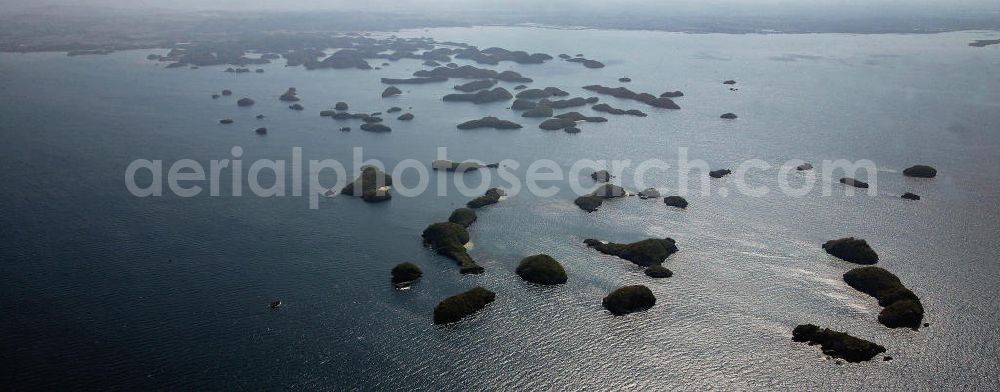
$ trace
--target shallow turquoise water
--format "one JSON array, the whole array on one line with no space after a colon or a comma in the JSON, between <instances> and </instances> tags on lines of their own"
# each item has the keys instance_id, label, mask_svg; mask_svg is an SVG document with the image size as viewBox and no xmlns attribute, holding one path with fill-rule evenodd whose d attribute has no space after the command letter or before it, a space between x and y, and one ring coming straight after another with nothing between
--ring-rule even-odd
<instances>
[{"instance_id":1,"label":"shallow turquoise water","mask_svg":"<svg viewBox=\"0 0 1000 392\"><path fill-rule=\"evenodd\" d=\"M632 90L651 92L684 90L680 111L659 110L602 96L603 103L650 112L646 119L611 115L605 124L584 124L580 135L543 131L498 105L444 104L439 99L455 83L403 86L404 96L383 101L379 77L405 77L423 66L405 59L378 71L307 71L271 63L264 74L226 74L218 67L166 70L144 59L149 50L73 58L58 54L0 54L0 133L0 206L1 373L4 385L107 388L310 389L667 389L821 389L998 388L998 370L1000 189L995 168L1000 147L1000 47L970 48L965 43L996 34L972 32L929 35L714 35L492 27L411 31L400 34L525 50L587 55L609 65L599 71L556 60L544 65L500 65L535 79L534 87L553 86L587 97L580 87L630 76ZM730 192L732 179L714 182L712 195L691 195L685 212L633 198L610 202L592 215L578 211L564 182L560 194L546 199L523 193L481 211L472 229L473 257L487 269L485 275L461 276L454 264L421 247L419 232L468 200L449 185L447 197L430 193L372 206L350 198L325 199L312 211L305 197L262 198L220 196L136 198L127 193L122 174L133 159L225 159L234 145L245 149L243 160L290 158L292 146L303 147L306 159L332 158L350 163L353 146L391 166L408 157L429 164L441 145L453 159L518 160L552 159L567 169L576 159L676 160L679 146L716 169L757 157L777 165L789 159L871 159L879 166L879 195L789 197L774 193L758 198ZM888 329L877 323L878 303L845 285L839 276L852 267L821 252L822 241L850 235L866 238L882 256L881 263L921 297L930 326L917 332ZM791 328L807 321L845 331L884 344L895 361L836 365L814 348L790 341ZM666 264L676 275L653 282L626 261L597 254L581 244L584 237L630 242L650 236L671 236L681 249ZM341 124L315 114L343 99L356 111L382 111L391 106L411 107L416 119L408 124L388 119L392 134L339 133ZM496 291L499 299L472 319L446 329L430 325L432 307L442 298L477 285ZM566 265L570 283L556 289L527 286L512 273L520 257L545 252ZM614 318L600 308L600 299L617 285L648 283L659 299L650 312ZM399 292L388 285L388 269L403 260L418 263L426 275L412 290ZM524 129L459 131L455 123L492 114L526 124ZM934 180L905 179L898 172L915 162L935 165L941 174ZM276 99L288 86L297 86L305 112L293 112ZM750 183L776 188L776 168L747 176ZM650 178L654 185L673 188L678 175L668 172ZM245 95L258 100L252 109L237 108L233 101ZM230 88L236 96L212 101L209 94ZM924 198L916 204L897 198L907 190ZM739 81L735 94L719 83L731 78ZM278 312L266 307L275 297L286 303ZM738 121L719 121L722 112L739 113ZM252 134L257 125L270 128L266 138ZM227 116L237 124L218 125Z\"/></svg>"}]
</instances>

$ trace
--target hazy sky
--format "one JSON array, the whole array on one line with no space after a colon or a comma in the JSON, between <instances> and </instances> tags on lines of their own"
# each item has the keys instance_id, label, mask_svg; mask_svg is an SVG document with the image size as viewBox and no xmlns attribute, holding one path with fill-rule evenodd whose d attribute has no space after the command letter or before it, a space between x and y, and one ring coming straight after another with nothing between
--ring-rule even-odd
<instances>
[{"instance_id":1,"label":"hazy sky","mask_svg":"<svg viewBox=\"0 0 1000 392\"><path fill-rule=\"evenodd\" d=\"M91 7L95 6L134 9L192 10L297 10L342 9L393 10L445 10L472 11L483 8L520 10L561 8L569 10L638 10L647 9L662 12L725 12L727 7L735 7L745 11L757 8L764 13L826 9L852 11L876 10L893 10L903 13L932 9L973 9L1000 12L1000 1L994 0L511 0L506 1L474 0L380 0L358 1L332 0L0 0L0 13L49 6Z\"/></svg>"}]
</instances>

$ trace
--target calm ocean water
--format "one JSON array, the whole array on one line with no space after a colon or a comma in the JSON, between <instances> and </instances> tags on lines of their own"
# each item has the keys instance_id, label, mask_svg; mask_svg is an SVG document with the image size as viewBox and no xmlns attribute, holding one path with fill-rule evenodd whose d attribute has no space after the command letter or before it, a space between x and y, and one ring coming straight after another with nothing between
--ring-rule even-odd
<instances>
[{"instance_id":1,"label":"calm ocean water","mask_svg":"<svg viewBox=\"0 0 1000 392\"><path fill-rule=\"evenodd\" d=\"M405 77L424 66L406 59L378 71L285 69L282 62L265 66L266 74L228 74L219 67L168 70L144 59L153 50L75 57L58 54L0 54L0 185L0 381L6 389L78 387L109 389L707 389L995 389L1000 387L1000 185L1000 47L968 48L971 40L997 37L995 33L969 32L928 35L728 35L490 27L409 31L400 34L549 53L583 54L608 64L598 71L556 60L543 65L500 64L535 79L534 87L555 86L584 97L584 84L618 85L618 77L632 77L631 89L645 92L684 91L680 111L659 110L601 95L611 106L643 109L650 117L609 116L607 124L584 124L580 135L546 132L504 108L510 103L475 105L439 101L454 83L402 86L404 96L382 100L379 77ZM676 160L679 147L721 169L755 157L778 165L787 160L870 159L879 166L878 195L791 196L691 195L688 210L668 209L660 201L617 200L588 215L574 207L568 186L549 199L523 193L481 211L472 229L473 257L487 269L485 275L461 276L455 264L421 247L420 231L469 199L450 186L447 197L428 194L372 205L350 198L322 199L318 210L309 210L306 197L231 197L224 182L222 196L135 198L126 191L122 176L131 160L226 159L233 145L245 149L244 160L290 158L292 146L303 147L305 159L333 158L350 163L353 146L390 166L409 157L429 164L442 145L455 160L552 159L567 168L577 159ZM880 263L921 297L930 326L917 331L889 329L877 323L877 301L845 285L840 276L853 266L824 254L819 244L843 236L865 237L881 255ZM881 343L895 361L837 365L813 347L791 342L791 329L802 322L823 325ZM626 242L665 235L676 239L681 250L666 262L675 277L653 281L628 262L586 249L584 237ZM417 115L410 124L387 119L393 133L339 132L341 124L316 114L339 100L367 113L398 105ZM497 301L471 319L445 328L431 325L431 310L440 299L477 285L497 291ZM552 288L529 287L513 274L520 258L546 252L566 265L570 283ZM624 317L607 315L599 300L614 287L648 283L659 299L653 310ZM426 274L410 291L396 291L388 283L388 269L402 261L416 262ZM455 123L492 114L525 124L521 131L456 130ZM939 169L934 180L907 179L898 172L920 162ZM294 112L275 99L289 86L297 87L305 112ZM748 182L777 189L776 168L749 175ZM667 172L651 180L661 187L673 186L678 174ZM258 101L252 109L237 108L234 100L245 95ZM229 88L236 96L212 101L208 95ZM923 196L919 203L898 199L907 190ZM740 91L731 92L719 82L736 78ZM739 114L737 122L717 119L725 111ZM286 305L274 312L266 305L277 297ZM252 134L257 126L269 127L266 138ZM220 118L235 118L233 126L218 125ZM482 174L467 174L473 186Z\"/></svg>"}]
</instances>

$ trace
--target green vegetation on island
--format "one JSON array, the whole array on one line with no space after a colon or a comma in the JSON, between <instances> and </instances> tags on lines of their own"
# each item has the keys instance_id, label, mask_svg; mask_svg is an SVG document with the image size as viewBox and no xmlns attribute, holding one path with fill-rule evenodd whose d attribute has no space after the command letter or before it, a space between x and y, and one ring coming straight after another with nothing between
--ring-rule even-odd
<instances>
[{"instance_id":1,"label":"green vegetation on island","mask_svg":"<svg viewBox=\"0 0 1000 392\"><path fill-rule=\"evenodd\" d=\"M476 274L481 273L485 270L480 266L468 255L464 245L469 242L470 238L468 231L462 225L450 222L440 222L429 225L423 232L422 236L424 244L428 245L438 253L455 261L460 267L461 274Z\"/></svg>"},{"instance_id":2,"label":"green vegetation on island","mask_svg":"<svg viewBox=\"0 0 1000 392\"><path fill-rule=\"evenodd\" d=\"M435 307L433 315L434 324L440 325L457 322L468 316L473 314L482 309L495 300L495 293L481 287L477 287L465 292L449 297L442 301Z\"/></svg>"},{"instance_id":3,"label":"green vegetation on island","mask_svg":"<svg viewBox=\"0 0 1000 392\"><path fill-rule=\"evenodd\" d=\"M458 224L464 227L468 227L477 220L477 216L474 210L469 208L458 208L452 212L452 213L449 217L448 221L452 223Z\"/></svg>"},{"instance_id":4,"label":"green vegetation on island","mask_svg":"<svg viewBox=\"0 0 1000 392\"><path fill-rule=\"evenodd\" d=\"M562 284L567 282L567 275L562 265L546 253L527 257L522 260L516 269L516 274L526 281L539 284L548 285Z\"/></svg>"},{"instance_id":5,"label":"green vegetation on island","mask_svg":"<svg viewBox=\"0 0 1000 392\"><path fill-rule=\"evenodd\" d=\"M397 264L391 271L391 282L397 287L405 287L418 279L422 276L422 272L419 267L412 263L408 262Z\"/></svg>"},{"instance_id":6,"label":"green vegetation on island","mask_svg":"<svg viewBox=\"0 0 1000 392\"><path fill-rule=\"evenodd\" d=\"M497 81L492 79L487 79L483 80L477 80L473 81L463 84L452 87L456 90L468 93L490 88L496 85Z\"/></svg>"},{"instance_id":7,"label":"green vegetation on island","mask_svg":"<svg viewBox=\"0 0 1000 392\"><path fill-rule=\"evenodd\" d=\"M888 271L878 267L870 266L853 269L844 274L843 279L849 286L874 297L878 300L879 305L884 307L878 317L879 322L891 328L898 328L903 327L915 330L919 329L923 318L924 310L918 297L912 291L905 287L895 275Z\"/></svg>"},{"instance_id":8,"label":"green vegetation on island","mask_svg":"<svg viewBox=\"0 0 1000 392\"><path fill-rule=\"evenodd\" d=\"M603 299L602 304L608 311L617 316L648 310L654 306L656 302L656 298L652 292L647 286L641 285L634 285L630 286L626 286L616 289Z\"/></svg>"},{"instance_id":9,"label":"green vegetation on island","mask_svg":"<svg viewBox=\"0 0 1000 392\"><path fill-rule=\"evenodd\" d=\"M481 90L474 93L455 93L445 95L442 99L447 102L470 102L476 104L482 104L494 102L510 100L514 97L509 91L502 87L497 87L490 90Z\"/></svg>"},{"instance_id":10,"label":"green vegetation on island","mask_svg":"<svg viewBox=\"0 0 1000 392\"><path fill-rule=\"evenodd\" d=\"M585 89L600 94L604 94L613 96L617 98L635 100L657 108L672 109L681 109L672 99L666 97L657 97L651 94L645 93L636 93L624 87L613 88L599 85L591 85L582 87Z\"/></svg>"},{"instance_id":11,"label":"green vegetation on island","mask_svg":"<svg viewBox=\"0 0 1000 392\"><path fill-rule=\"evenodd\" d=\"M616 256L629 261L640 266L647 267L663 263L667 257L678 251L675 241L670 238L657 239L651 238L628 244L607 242L607 243L594 239L587 239L583 241L586 245L606 254Z\"/></svg>"},{"instance_id":12,"label":"green vegetation on island","mask_svg":"<svg viewBox=\"0 0 1000 392\"><path fill-rule=\"evenodd\" d=\"M496 117L488 116L480 119L467 121L457 125L457 129L468 130L482 128L507 129L519 129L523 127L521 125L507 120L502 120Z\"/></svg>"},{"instance_id":13,"label":"green vegetation on island","mask_svg":"<svg viewBox=\"0 0 1000 392\"><path fill-rule=\"evenodd\" d=\"M496 204L504 194L502 190L498 188L491 188L486 191L484 195L472 200L467 203L467 207L475 209L494 204Z\"/></svg>"},{"instance_id":14,"label":"green vegetation on island","mask_svg":"<svg viewBox=\"0 0 1000 392\"><path fill-rule=\"evenodd\" d=\"M348 184L341 190L341 194L349 196L356 196L367 202L380 202L390 200L391 196L389 189L392 185L392 177L375 166L364 166L359 176L352 182Z\"/></svg>"}]
</instances>

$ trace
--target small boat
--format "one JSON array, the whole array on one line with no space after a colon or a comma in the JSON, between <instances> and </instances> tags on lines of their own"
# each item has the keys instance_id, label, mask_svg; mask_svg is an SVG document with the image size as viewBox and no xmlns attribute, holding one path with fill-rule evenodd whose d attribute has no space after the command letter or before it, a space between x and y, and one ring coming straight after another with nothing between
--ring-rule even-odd
<instances>
[{"instance_id":1,"label":"small boat","mask_svg":"<svg viewBox=\"0 0 1000 392\"><path fill-rule=\"evenodd\" d=\"M283 305L282 301L278 300L276 300L270 303L270 308L272 309L276 309L282 306Z\"/></svg>"}]
</instances>

